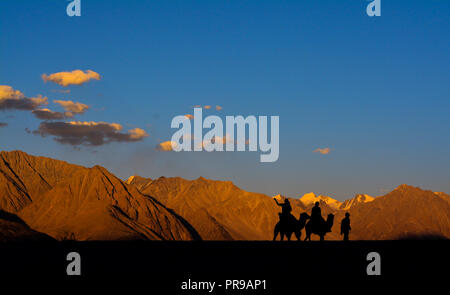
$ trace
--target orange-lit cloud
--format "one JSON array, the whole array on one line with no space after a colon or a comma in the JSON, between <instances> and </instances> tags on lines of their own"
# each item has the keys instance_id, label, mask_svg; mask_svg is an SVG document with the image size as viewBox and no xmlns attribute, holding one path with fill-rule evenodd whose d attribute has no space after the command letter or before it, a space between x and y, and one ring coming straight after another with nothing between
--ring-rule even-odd
<instances>
[{"instance_id":1,"label":"orange-lit cloud","mask_svg":"<svg viewBox=\"0 0 450 295\"><path fill-rule=\"evenodd\" d=\"M63 144L69 144L74 146L81 145L87 145L98 146L113 142L134 142L139 141L148 136L149 136L143 129L137 128L130 130L126 133L120 132L123 128L122 125L116 123L96 122L83 122L79 121L63 122L47 122L42 122L37 130L32 133L44 136L54 136L54 140Z\"/></svg>"},{"instance_id":2,"label":"orange-lit cloud","mask_svg":"<svg viewBox=\"0 0 450 295\"><path fill-rule=\"evenodd\" d=\"M228 134L222 137L213 137L211 141L205 140L204 139L200 145L204 148L210 145L214 145L216 143L222 144L223 145L227 143L234 143L234 139Z\"/></svg>"},{"instance_id":3,"label":"orange-lit cloud","mask_svg":"<svg viewBox=\"0 0 450 295\"><path fill-rule=\"evenodd\" d=\"M178 144L176 142L172 141L164 141L166 142L159 143L156 147L157 150L160 151L166 152L171 151L173 151L174 147L176 147Z\"/></svg>"},{"instance_id":4,"label":"orange-lit cloud","mask_svg":"<svg viewBox=\"0 0 450 295\"><path fill-rule=\"evenodd\" d=\"M19 99L24 98L24 94L20 91L18 90L14 90L11 86L5 85L0 85L0 100L5 99Z\"/></svg>"},{"instance_id":5,"label":"orange-lit cloud","mask_svg":"<svg viewBox=\"0 0 450 295\"><path fill-rule=\"evenodd\" d=\"M37 109L32 111L33 115L42 120L59 120L67 117L71 117L73 115L70 113L54 112L47 108L43 108L41 109Z\"/></svg>"},{"instance_id":6,"label":"orange-lit cloud","mask_svg":"<svg viewBox=\"0 0 450 295\"><path fill-rule=\"evenodd\" d=\"M66 112L69 112L73 114L83 114L89 107L88 105L76 102L70 101L71 100L66 101L60 100L54 100L53 102L58 104L63 107Z\"/></svg>"},{"instance_id":7,"label":"orange-lit cloud","mask_svg":"<svg viewBox=\"0 0 450 295\"><path fill-rule=\"evenodd\" d=\"M318 148L312 152L323 154L321 155L324 155L329 154L331 151L331 149L327 147L328 148Z\"/></svg>"},{"instance_id":8,"label":"orange-lit cloud","mask_svg":"<svg viewBox=\"0 0 450 295\"><path fill-rule=\"evenodd\" d=\"M196 105L192 107L195 108L202 108L208 110L212 109L213 107L210 105L206 105L204 106L200 105ZM215 108L217 111L221 111L223 108L222 106L216 105Z\"/></svg>"},{"instance_id":9,"label":"orange-lit cloud","mask_svg":"<svg viewBox=\"0 0 450 295\"><path fill-rule=\"evenodd\" d=\"M190 114L187 114L184 116L190 120L194 119L194 116Z\"/></svg>"},{"instance_id":10,"label":"orange-lit cloud","mask_svg":"<svg viewBox=\"0 0 450 295\"><path fill-rule=\"evenodd\" d=\"M23 93L18 90L14 90L11 86L5 85L0 85L0 110L12 109L23 110L33 110L43 105L47 105L48 101L47 97L43 97L39 94L37 97L29 98L25 97Z\"/></svg>"},{"instance_id":11,"label":"orange-lit cloud","mask_svg":"<svg viewBox=\"0 0 450 295\"><path fill-rule=\"evenodd\" d=\"M88 70L84 72L81 70L75 70L70 72L59 72L48 75L46 74L42 74L42 78L45 82L50 81L60 85L64 87L71 85L80 85L85 83L93 79L96 80L100 80L100 75L94 71Z\"/></svg>"},{"instance_id":12,"label":"orange-lit cloud","mask_svg":"<svg viewBox=\"0 0 450 295\"><path fill-rule=\"evenodd\" d=\"M148 137L148 135L146 131L140 128L135 128L128 131L128 132L130 139L135 140L139 140L143 138Z\"/></svg>"},{"instance_id":13,"label":"orange-lit cloud","mask_svg":"<svg viewBox=\"0 0 450 295\"><path fill-rule=\"evenodd\" d=\"M91 127L102 126L107 126L111 127L114 131L121 131L123 128L121 124L115 123L98 122L92 121L72 121L67 123L74 126L87 126Z\"/></svg>"}]
</instances>

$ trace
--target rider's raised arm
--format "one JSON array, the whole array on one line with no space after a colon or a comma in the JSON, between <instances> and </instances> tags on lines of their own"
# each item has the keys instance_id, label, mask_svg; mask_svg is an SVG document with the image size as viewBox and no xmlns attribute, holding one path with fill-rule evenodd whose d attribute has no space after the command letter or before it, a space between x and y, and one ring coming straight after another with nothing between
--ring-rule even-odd
<instances>
[{"instance_id":1,"label":"rider's raised arm","mask_svg":"<svg viewBox=\"0 0 450 295\"><path fill-rule=\"evenodd\" d=\"M274 198L275 201L278 206L283 206L277 201L278 200Z\"/></svg>"}]
</instances>

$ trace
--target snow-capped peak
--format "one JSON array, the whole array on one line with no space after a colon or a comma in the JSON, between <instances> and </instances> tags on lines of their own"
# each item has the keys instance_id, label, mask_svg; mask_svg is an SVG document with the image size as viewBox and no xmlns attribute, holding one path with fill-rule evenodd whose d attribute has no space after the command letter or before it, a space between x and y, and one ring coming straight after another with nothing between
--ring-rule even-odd
<instances>
[{"instance_id":1,"label":"snow-capped peak","mask_svg":"<svg viewBox=\"0 0 450 295\"><path fill-rule=\"evenodd\" d=\"M330 197L321 195L316 195L312 192L311 192L304 195L300 198L303 204L308 205L313 204L316 202L320 202L320 201L324 202L329 206L333 208L337 209L341 206L341 202Z\"/></svg>"},{"instance_id":2,"label":"snow-capped peak","mask_svg":"<svg viewBox=\"0 0 450 295\"><path fill-rule=\"evenodd\" d=\"M127 179L126 183L129 184L131 184L133 180L135 177L136 176L131 176Z\"/></svg>"},{"instance_id":3,"label":"snow-capped peak","mask_svg":"<svg viewBox=\"0 0 450 295\"><path fill-rule=\"evenodd\" d=\"M374 200L374 197L372 197L366 194L357 194L355 197L349 200L346 200L340 207L341 210L348 210L352 207L359 204L371 202Z\"/></svg>"}]
</instances>

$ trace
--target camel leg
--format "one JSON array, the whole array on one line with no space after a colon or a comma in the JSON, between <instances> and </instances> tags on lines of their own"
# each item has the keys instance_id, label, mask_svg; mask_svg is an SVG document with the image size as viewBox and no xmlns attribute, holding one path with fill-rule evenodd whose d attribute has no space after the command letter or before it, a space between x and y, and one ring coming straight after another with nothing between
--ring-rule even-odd
<instances>
[{"instance_id":1,"label":"camel leg","mask_svg":"<svg viewBox=\"0 0 450 295\"><path fill-rule=\"evenodd\" d=\"M324 235L320 235L320 241L324 241Z\"/></svg>"},{"instance_id":2,"label":"camel leg","mask_svg":"<svg viewBox=\"0 0 450 295\"><path fill-rule=\"evenodd\" d=\"M278 238L279 231L277 227L275 227L274 232L274 236L273 241L276 241L277 236Z\"/></svg>"},{"instance_id":3,"label":"camel leg","mask_svg":"<svg viewBox=\"0 0 450 295\"><path fill-rule=\"evenodd\" d=\"M284 236L285 236L284 232L280 232L282 233L280 235L281 241L284 241Z\"/></svg>"},{"instance_id":4,"label":"camel leg","mask_svg":"<svg viewBox=\"0 0 450 295\"><path fill-rule=\"evenodd\" d=\"M290 241L291 241L292 232L288 232L290 233L287 233L287 240Z\"/></svg>"},{"instance_id":5,"label":"camel leg","mask_svg":"<svg viewBox=\"0 0 450 295\"><path fill-rule=\"evenodd\" d=\"M296 237L298 241L301 241L301 231L296 231L298 232L295 232Z\"/></svg>"},{"instance_id":6,"label":"camel leg","mask_svg":"<svg viewBox=\"0 0 450 295\"><path fill-rule=\"evenodd\" d=\"M305 230L306 234L305 241L309 241L307 240L311 241L311 234L312 234L310 230L308 229L310 228L306 228Z\"/></svg>"},{"instance_id":7,"label":"camel leg","mask_svg":"<svg viewBox=\"0 0 450 295\"><path fill-rule=\"evenodd\" d=\"M306 222L305 228L305 232L306 236L304 241L308 241L309 240L310 242L311 238L311 227L310 220L307 224Z\"/></svg>"}]
</instances>

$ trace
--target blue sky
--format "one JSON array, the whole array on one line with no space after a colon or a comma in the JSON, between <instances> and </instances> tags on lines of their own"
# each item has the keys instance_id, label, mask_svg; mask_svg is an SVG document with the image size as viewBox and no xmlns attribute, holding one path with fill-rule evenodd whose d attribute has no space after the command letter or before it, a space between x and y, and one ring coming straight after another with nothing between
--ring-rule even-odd
<instances>
[{"instance_id":1,"label":"blue sky","mask_svg":"<svg viewBox=\"0 0 450 295\"><path fill-rule=\"evenodd\" d=\"M89 105L89 110L69 120L117 123L123 125L123 132L135 128L142 128L150 135L136 142L114 142L98 146L74 146L57 142L50 136L42 137L25 131L37 130L41 121L28 111L0 110L0 121L9 124L0 128L0 150L20 149L32 154L52 157L87 166L102 165L123 179L135 173L147 177L180 176L192 179L202 176L214 179L231 180L243 189L272 195L279 193L294 197L312 191L342 200L359 193L381 195L403 183L450 193L450 115L450 1L382 1L382 17L369 18L365 12L368 0L337 1L106 1L82 0L82 17L68 17L65 12L68 1L0 1L0 85L9 85L29 98L39 94L48 97L47 109L62 111L52 100L69 100ZM204 110L205 115L280 115L280 159L274 163L259 163L259 153L180 153L155 151L155 145L170 139L174 131L169 127L173 116L191 113L194 105L222 106L222 111ZM41 75L76 70L95 70L102 79L65 87L42 80ZM331 148L328 155L313 153L316 148ZM68 89L70 93L57 92Z\"/></svg>"}]
</instances>

